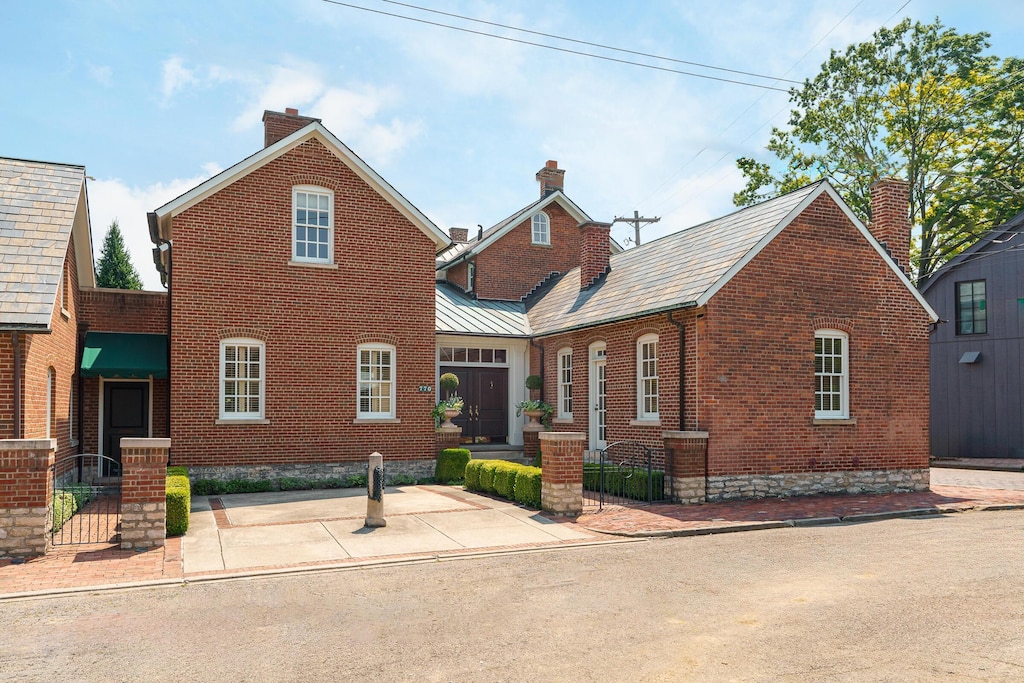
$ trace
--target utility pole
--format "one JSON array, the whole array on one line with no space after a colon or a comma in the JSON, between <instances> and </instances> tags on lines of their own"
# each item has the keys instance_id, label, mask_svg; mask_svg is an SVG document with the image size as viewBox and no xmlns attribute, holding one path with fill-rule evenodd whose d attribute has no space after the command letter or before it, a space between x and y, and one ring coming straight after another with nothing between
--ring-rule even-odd
<instances>
[{"instance_id":1,"label":"utility pole","mask_svg":"<svg viewBox=\"0 0 1024 683\"><path fill-rule=\"evenodd\" d=\"M638 211L634 211L634 215L632 218L624 217L615 217L613 223L623 222L632 224L635 231L635 245L640 246L641 242L640 231L643 224L660 222L660 217L640 217ZM629 241L627 237L627 242Z\"/></svg>"}]
</instances>

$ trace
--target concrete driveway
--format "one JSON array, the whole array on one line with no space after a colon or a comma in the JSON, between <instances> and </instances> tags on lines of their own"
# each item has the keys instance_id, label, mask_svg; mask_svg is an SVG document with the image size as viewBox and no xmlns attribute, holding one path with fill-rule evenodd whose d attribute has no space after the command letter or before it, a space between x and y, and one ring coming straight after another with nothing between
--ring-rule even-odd
<instances>
[{"instance_id":1,"label":"concrete driveway","mask_svg":"<svg viewBox=\"0 0 1024 683\"><path fill-rule=\"evenodd\" d=\"M443 486L411 486L386 489L384 503L387 527L364 528L367 498L364 489L325 490L193 497L190 529L183 540L184 576L387 558L404 558L517 547L538 547L600 541L601 536L510 503Z\"/></svg>"}]
</instances>

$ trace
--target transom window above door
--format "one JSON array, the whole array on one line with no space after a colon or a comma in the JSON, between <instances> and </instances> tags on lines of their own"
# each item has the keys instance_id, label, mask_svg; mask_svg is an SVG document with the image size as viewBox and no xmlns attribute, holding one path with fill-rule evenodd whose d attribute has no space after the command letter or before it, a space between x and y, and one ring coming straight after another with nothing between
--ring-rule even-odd
<instances>
[{"instance_id":1,"label":"transom window above door","mask_svg":"<svg viewBox=\"0 0 1024 683\"><path fill-rule=\"evenodd\" d=\"M441 363L467 363L504 364L508 362L506 349L479 348L467 347L455 347L443 346L438 348L438 358Z\"/></svg>"},{"instance_id":2,"label":"transom window above door","mask_svg":"<svg viewBox=\"0 0 1024 683\"><path fill-rule=\"evenodd\" d=\"M323 188L297 187L293 189L293 260L298 261L320 263L333 263L333 193Z\"/></svg>"}]
</instances>

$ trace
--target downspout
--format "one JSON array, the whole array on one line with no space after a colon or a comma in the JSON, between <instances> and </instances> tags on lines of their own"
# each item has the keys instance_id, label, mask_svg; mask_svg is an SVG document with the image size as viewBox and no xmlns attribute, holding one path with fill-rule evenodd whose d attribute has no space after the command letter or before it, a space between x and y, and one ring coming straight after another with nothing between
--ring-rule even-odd
<instances>
[{"instance_id":1,"label":"downspout","mask_svg":"<svg viewBox=\"0 0 1024 683\"><path fill-rule=\"evenodd\" d=\"M684 369L685 359L685 330L684 323L673 318L675 310L667 313L667 321L679 329L679 336L678 387L679 431L685 431L684 409L685 405L685 373Z\"/></svg>"},{"instance_id":2,"label":"downspout","mask_svg":"<svg viewBox=\"0 0 1024 683\"><path fill-rule=\"evenodd\" d=\"M78 348L76 364L75 368L77 377L76 396L76 439L78 443L78 453L85 453L84 444L84 430L83 426L84 412L83 402L84 396L83 378L81 374L81 363L84 352L85 339L88 327L80 324L78 335Z\"/></svg>"},{"instance_id":3,"label":"downspout","mask_svg":"<svg viewBox=\"0 0 1024 683\"><path fill-rule=\"evenodd\" d=\"M158 215L154 212L148 212L147 219L151 239L157 246L154 251L166 253L167 261L166 269L160 268L159 259L155 259L158 269L164 272L167 289L167 311L166 316L167 338L166 360L167 372L167 399L166 432L168 439L171 435L171 372L172 290L173 283L172 240L162 238L160 235ZM172 465L172 450L168 451L168 466Z\"/></svg>"},{"instance_id":4,"label":"downspout","mask_svg":"<svg viewBox=\"0 0 1024 683\"><path fill-rule=\"evenodd\" d=\"M21 380L22 382L20 339L18 331L12 331L11 336L11 341L13 349L13 424L13 439L22 439L21 408Z\"/></svg>"}]
</instances>

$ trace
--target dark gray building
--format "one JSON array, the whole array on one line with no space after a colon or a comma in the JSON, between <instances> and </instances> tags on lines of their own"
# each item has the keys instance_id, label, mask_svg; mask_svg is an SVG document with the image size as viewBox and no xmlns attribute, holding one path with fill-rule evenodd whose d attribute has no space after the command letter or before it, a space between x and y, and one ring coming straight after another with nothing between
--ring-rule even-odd
<instances>
[{"instance_id":1,"label":"dark gray building","mask_svg":"<svg viewBox=\"0 0 1024 683\"><path fill-rule=\"evenodd\" d=\"M931 455L940 458L1024 458L1024 215L1023 211L1006 224L991 231L970 248L943 266L919 289L943 321L932 335L930 359Z\"/></svg>"}]
</instances>

